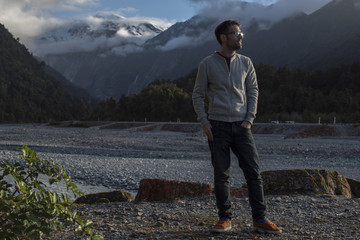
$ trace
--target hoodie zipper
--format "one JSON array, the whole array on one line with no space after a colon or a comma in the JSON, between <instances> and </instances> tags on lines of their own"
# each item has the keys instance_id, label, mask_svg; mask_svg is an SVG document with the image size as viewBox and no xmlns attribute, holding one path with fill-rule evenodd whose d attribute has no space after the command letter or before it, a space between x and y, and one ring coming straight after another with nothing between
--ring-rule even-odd
<instances>
[{"instance_id":1,"label":"hoodie zipper","mask_svg":"<svg viewBox=\"0 0 360 240\"><path fill-rule=\"evenodd\" d=\"M229 94L230 102L229 111L230 115L229 113L230 122L232 122L232 96L233 95L232 92L232 86L233 84L231 78L231 59L230 61L229 66L228 70L229 68L229 79L228 79L230 84L229 85Z\"/></svg>"},{"instance_id":2,"label":"hoodie zipper","mask_svg":"<svg viewBox=\"0 0 360 240\"><path fill-rule=\"evenodd\" d=\"M226 69L227 69L229 74L228 75L229 89L228 87L230 104L228 107L229 107L229 120L231 123L232 119L232 94L233 96L232 92L232 88L233 84L231 80L231 59L228 67L227 62L225 58L223 57L222 57L225 63Z\"/></svg>"}]
</instances>

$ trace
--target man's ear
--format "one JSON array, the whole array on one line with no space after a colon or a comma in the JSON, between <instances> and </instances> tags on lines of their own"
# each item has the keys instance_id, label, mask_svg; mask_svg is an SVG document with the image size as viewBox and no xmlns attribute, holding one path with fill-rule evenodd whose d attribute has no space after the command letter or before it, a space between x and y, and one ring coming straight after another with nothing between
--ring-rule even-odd
<instances>
[{"instance_id":1,"label":"man's ear","mask_svg":"<svg viewBox=\"0 0 360 240\"><path fill-rule=\"evenodd\" d=\"M226 41L227 40L227 36L224 34L220 34L220 38L222 43Z\"/></svg>"}]
</instances>

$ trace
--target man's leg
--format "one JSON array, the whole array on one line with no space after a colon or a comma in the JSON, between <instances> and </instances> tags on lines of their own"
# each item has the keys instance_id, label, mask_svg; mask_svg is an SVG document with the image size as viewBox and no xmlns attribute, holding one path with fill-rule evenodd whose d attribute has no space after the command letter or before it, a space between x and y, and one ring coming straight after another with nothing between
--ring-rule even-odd
<instances>
[{"instance_id":1,"label":"man's leg","mask_svg":"<svg viewBox=\"0 0 360 240\"><path fill-rule=\"evenodd\" d=\"M249 200L252 210L252 214L254 221L265 218L266 205L265 207L264 199L263 186L260 171L258 159L258 155L255 143L250 129L245 129L238 123L233 124L233 131L234 141L232 146L232 150L238 159L240 168L243 170L244 176L247 182L249 198Z\"/></svg>"},{"instance_id":2,"label":"man's leg","mask_svg":"<svg viewBox=\"0 0 360 240\"><path fill-rule=\"evenodd\" d=\"M210 142L209 140L209 148L210 146L212 164L214 169L214 181L216 201L218 210L219 218L222 219L231 219L232 215L231 210L231 200L229 187L230 165L230 158L229 135L229 131L231 128L231 124L215 121L211 121L212 128L212 132L214 137L214 141Z\"/></svg>"},{"instance_id":3,"label":"man's leg","mask_svg":"<svg viewBox=\"0 0 360 240\"><path fill-rule=\"evenodd\" d=\"M275 225L275 224L265 217L266 207L264 203L264 198L263 187L258 161L258 154L252 134L250 129L246 129L241 127L239 123L233 125L234 145L232 145L232 149L239 161L239 165L242 169L245 177L247 181L249 197L249 201L252 209L252 213L254 224L255 230L259 232L264 233L280 234L283 231Z\"/></svg>"}]
</instances>

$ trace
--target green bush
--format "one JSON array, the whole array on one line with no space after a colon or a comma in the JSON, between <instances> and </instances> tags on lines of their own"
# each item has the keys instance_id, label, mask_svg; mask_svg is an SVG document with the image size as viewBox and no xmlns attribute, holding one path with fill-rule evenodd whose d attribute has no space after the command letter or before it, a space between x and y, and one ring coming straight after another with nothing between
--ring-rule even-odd
<instances>
[{"instance_id":1,"label":"green bush","mask_svg":"<svg viewBox=\"0 0 360 240\"><path fill-rule=\"evenodd\" d=\"M43 174L47 176L50 185L64 181L68 191L70 191L76 196L84 195L72 181L71 183L71 177L67 175L63 167L56 165L52 159L46 160L39 160L37 153L26 146L19 149L22 161L13 164L6 160L0 162L0 239L43 239L44 236L49 235L52 230L61 229L63 223L65 226L74 225L76 236L88 235L88 239L103 239L103 236L97 233L92 230L93 221L81 220L78 211L69 209L75 204L70 201L70 197L64 193L58 194L58 193L46 190L46 185L38 179L39 175ZM9 179L14 180L9 184ZM7 181L4 180L7 176Z\"/></svg>"}]
</instances>

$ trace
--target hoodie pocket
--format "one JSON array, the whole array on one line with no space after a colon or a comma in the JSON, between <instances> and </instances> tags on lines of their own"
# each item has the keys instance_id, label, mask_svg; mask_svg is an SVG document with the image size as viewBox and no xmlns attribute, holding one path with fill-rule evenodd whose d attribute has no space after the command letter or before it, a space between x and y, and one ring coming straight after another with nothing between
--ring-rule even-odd
<instances>
[{"instance_id":1,"label":"hoodie pocket","mask_svg":"<svg viewBox=\"0 0 360 240\"><path fill-rule=\"evenodd\" d=\"M245 111L243 109L246 105L246 98L245 94L246 94L244 90L239 90L236 95L236 98L233 104L235 112L239 112L238 113Z\"/></svg>"},{"instance_id":2,"label":"hoodie pocket","mask_svg":"<svg viewBox=\"0 0 360 240\"><path fill-rule=\"evenodd\" d=\"M221 114L226 113L226 109L227 109L229 105L230 104L226 103L225 99L222 99L215 95L212 100L210 104L209 105L209 113L212 114Z\"/></svg>"}]
</instances>

